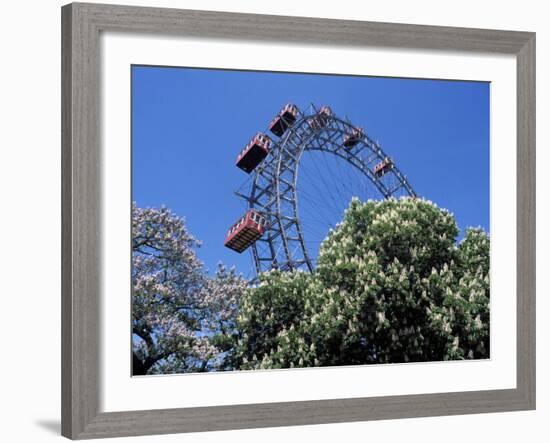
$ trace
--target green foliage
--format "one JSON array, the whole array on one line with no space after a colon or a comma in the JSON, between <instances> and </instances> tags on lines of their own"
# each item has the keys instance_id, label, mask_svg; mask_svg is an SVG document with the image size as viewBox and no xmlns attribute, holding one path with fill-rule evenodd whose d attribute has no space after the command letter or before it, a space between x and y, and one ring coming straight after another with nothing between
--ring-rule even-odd
<instances>
[{"instance_id":1,"label":"green foliage","mask_svg":"<svg viewBox=\"0 0 550 443\"><path fill-rule=\"evenodd\" d=\"M314 273L272 271L262 275L258 286L247 290L241 301L237 325L240 335L235 352L235 366L242 369L277 368L489 358L489 237L480 229L467 229L464 240L457 245L458 228L452 214L425 200L407 198L399 200L358 202L355 198L346 212L343 220L321 245L317 268Z\"/></svg>"}]
</instances>

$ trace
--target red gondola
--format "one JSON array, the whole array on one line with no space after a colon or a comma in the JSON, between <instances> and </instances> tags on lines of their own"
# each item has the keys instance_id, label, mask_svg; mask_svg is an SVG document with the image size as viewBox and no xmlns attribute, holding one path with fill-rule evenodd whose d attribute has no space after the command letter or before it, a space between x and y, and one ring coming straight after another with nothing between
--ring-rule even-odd
<instances>
[{"instance_id":1,"label":"red gondola","mask_svg":"<svg viewBox=\"0 0 550 443\"><path fill-rule=\"evenodd\" d=\"M298 109L294 104L289 103L280 111L278 115L274 117L269 126L269 130L280 138L288 128L294 124L297 118L298 113Z\"/></svg>"},{"instance_id":2,"label":"red gondola","mask_svg":"<svg viewBox=\"0 0 550 443\"><path fill-rule=\"evenodd\" d=\"M251 209L232 226L227 233L224 245L227 247L240 253L244 251L256 241L264 234L266 225L266 218L256 211Z\"/></svg>"},{"instance_id":3,"label":"red gondola","mask_svg":"<svg viewBox=\"0 0 550 443\"><path fill-rule=\"evenodd\" d=\"M309 120L309 126L314 129L319 129L325 127L329 121L329 117L333 115L331 108L328 106L322 106L316 116Z\"/></svg>"},{"instance_id":4,"label":"red gondola","mask_svg":"<svg viewBox=\"0 0 550 443\"><path fill-rule=\"evenodd\" d=\"M268 154L272 145L271 139L266 135L260 132L258 132L255 136L239 154L236 161L236 166L248 173L250 173Z\"/></svg>"},{"instance_id":5,"label":"red gondola","mask_svg":"<svg viewBox=\"0 0 550 443\"><path fill-rule=\"evenodd\" d=\"M364 134L362 128L357 127L353 129L350 133L344 135L343 139L343 143L344 147L349 148L353 147L354 146L360 141Z\"/></svg>"},{"instance_id":6,"label":"red gondola","mask_svg":"<svg viewBox=\"0 0 550 443\"><path fill-rule=\"evenodd\" d=\"M391 158L385 156L384 160L379 163L374 167L373 172L377 177L381 177L382 176L386 173L393 168L393 162Z\"/></svg>"}]
</instances>

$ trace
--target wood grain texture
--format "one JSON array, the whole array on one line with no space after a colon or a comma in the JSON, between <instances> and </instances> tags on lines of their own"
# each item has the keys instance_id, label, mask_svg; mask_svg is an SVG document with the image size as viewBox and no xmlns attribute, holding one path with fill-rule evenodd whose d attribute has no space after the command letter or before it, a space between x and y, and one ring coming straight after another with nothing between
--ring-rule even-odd
<instances>
[{"instance_id":1,"label":"wood grain texture","mask_svg":"<svg viewBox=\"0 0 550 443\"><path fill-rule=\"evenodd\" d=\"M61 121L62 141L62 164L61 171L62 193L61 197L62 205L61 247L62 251L61 263L62 271L62 323L61 327L62 345L62 362L61 366L62 388L61 396L62 410L62 435L73 435L72 416L72 394L73 379L72 368L73 356L72 352L73 342L71 338L72 310L73 305L72 298L72 202L72 130L71 126L72 114L72 77L71 73L72 63L72 14L70 6L62 9L62 96L62 117Z\"/></svg>"},{"instance_id":2,"label":"wood grain texture","mask_svg":"<svg viewBox=\"0 0 550 443\"><path fill-rule=\"evenodd\" d=\"M100 249L101 242L100 231L100 168L101 164L99 144L99 58L97 29L90 22L85 10L70 5L62 8L62 42L63 46L62 67L62 105L63 109L62 160L63 165L62 184L62 254L63 258L62 281L62 387L62 435L77 437L98 414L99 352Z\"/></svg>"},{"instance_id":3,"label":"wood grain texture","mask_svg":"<svg viewBox=\"0 0 550 443\"><path fill-rule=\"evenodd\" d=\"M62 435L73 439L313 424L533 409L535 405L535 37L534 33L275 16L75 3L62 7ZM504 390L261 404L107 413L99 411L99 376L101 217L101 164L99 140L99 32L106 31L167 34L240 40L273 41L307 44L443 50L512 54L517 57L517 119L518 194L517 198L518 246L517 319L517 389Z\"/></svg>"},{"instance_id":4,"label":"wood grain texture","mask_svg":"<svg viewBox=\"0 0 550 443\"><path fill-rule=\"evenodd\" d=\"M536 223L536 151L535 147L536 127L536 94L535 37L533 34L517 54L517 350L518 354L517 363L518 389L534 410L536 402L536 360L535 356L536 342Z\"/></svg>"},{"instance_id":5,"label":"wood grain texture","mask_svg":"<svg viewBox=\"0 0 550 443\"><path fill-rule=\"evenodd\" d=\"M370 46L468 51L496 53L517 53L529 37L530 33L520 32L452 27L443 27L343 20L252 14L158 8L92 4L75 4L104 30L157 33L241 40L268 41L354 46Z\"/></svg>"}]
</instances>

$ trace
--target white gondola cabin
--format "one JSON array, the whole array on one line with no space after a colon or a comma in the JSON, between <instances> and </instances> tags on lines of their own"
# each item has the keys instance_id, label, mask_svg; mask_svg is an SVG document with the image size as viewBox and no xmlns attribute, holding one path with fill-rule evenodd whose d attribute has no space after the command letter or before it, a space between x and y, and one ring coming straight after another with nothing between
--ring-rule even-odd
<instances>
[{"instance_id":1,"label":"white gondola cabin","mask_svg":"<svg viewBox=\"0 0 550 443\"><path fill-rule=\"evenodd\" d=\"M329 119L333 114L331 108L328 106L322 106L316 115L311 119L310 119L308 123L311 128L315 129L319 129L325 127L328 123Z\"/></svg>"},{"instance_id":2,"label":"white gondola cabin","mask_svg":"<svg viewBox=\"0 0 550 443\"><path fill-rule=\"evenodd\" d=\"M343 139L343 143L344 147L348 148L348 149L354 146L363 138L364 134L363 129L358 127L355 127L351 132L344 135Z\"/></svg>"},{"instance_id":3,"label":"white gondola cabin","mask_svg":"<svg viewBox=\"0 0 550 443\"><path fill-rule=\"evenodd\" d=\"M248 173L255 169L258 165L268 154L271 149L272 143L271 139L266 135L260 132L258 132L255 136L245 147L239 154L236 161L236 166Z\"/></svg>"},{"instance_id":4,"label":"white gondola cabin","mask_svg":"<svg viewBox=\"0 0 550 443\"><path fill-rule=\"evenodd\" d=\"M391 158L385 156L384 160L383 160L374 167L373 172L377 177L381 177L393 168L393 162Z\"/></svg>"},{"instance_id":5,"label":"white gondola cabin","mask_svg":"<svg viewBox=\"0 0 550 443\"><path fill-rule=\"evenodd\" d=\"M265 217L255 210L251 209L235 223L230 228L227 233L224 245L229 248L237 252L241 253L245 250L261 237L264 233L266 228L266 221Z\"/></svg>"},{"instance_id":6,"label":"white gondola cabin","mask_svg":"<svg viewBox=\"0 0 550 443\"><path fill-rule=\"evenodd\" d=\"M289 103L282 108L278 115L274 117L269 126L269 130L274 134L280 137L284 134L287 129L294 124L297 118L298 114L298 109L294 104Z\"/></svg>"}]
</instances>

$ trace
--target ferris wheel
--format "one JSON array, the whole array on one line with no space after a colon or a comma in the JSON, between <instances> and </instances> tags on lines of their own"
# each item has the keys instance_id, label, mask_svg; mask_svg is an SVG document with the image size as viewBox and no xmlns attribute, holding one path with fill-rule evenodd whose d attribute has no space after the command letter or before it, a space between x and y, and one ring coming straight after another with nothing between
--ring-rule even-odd
<instances>
[{"instance_id":1,"label":"ferris wheel","mask_svg":"<svg viewBox=\"0 0 550 443\"><path fill-rule=\"evenodd\" d=\"M353 197L362 200L395 198L417 195L392 158L384 152L378 142L372 140L362 128L354 125L346 118L340 118L327 106L316 108L313 104L304 113L292 104L286 104L267 127L273 137L259 131L238 155L235 165L250 175L248 179L235 193L242 199L246 212L227 232L225 242L226 246L240 253L249 248L252 252L253 269L257 275L272 269L314 271L320 244L326 236L341 220Z\"/></svg>"}]
</instances>

